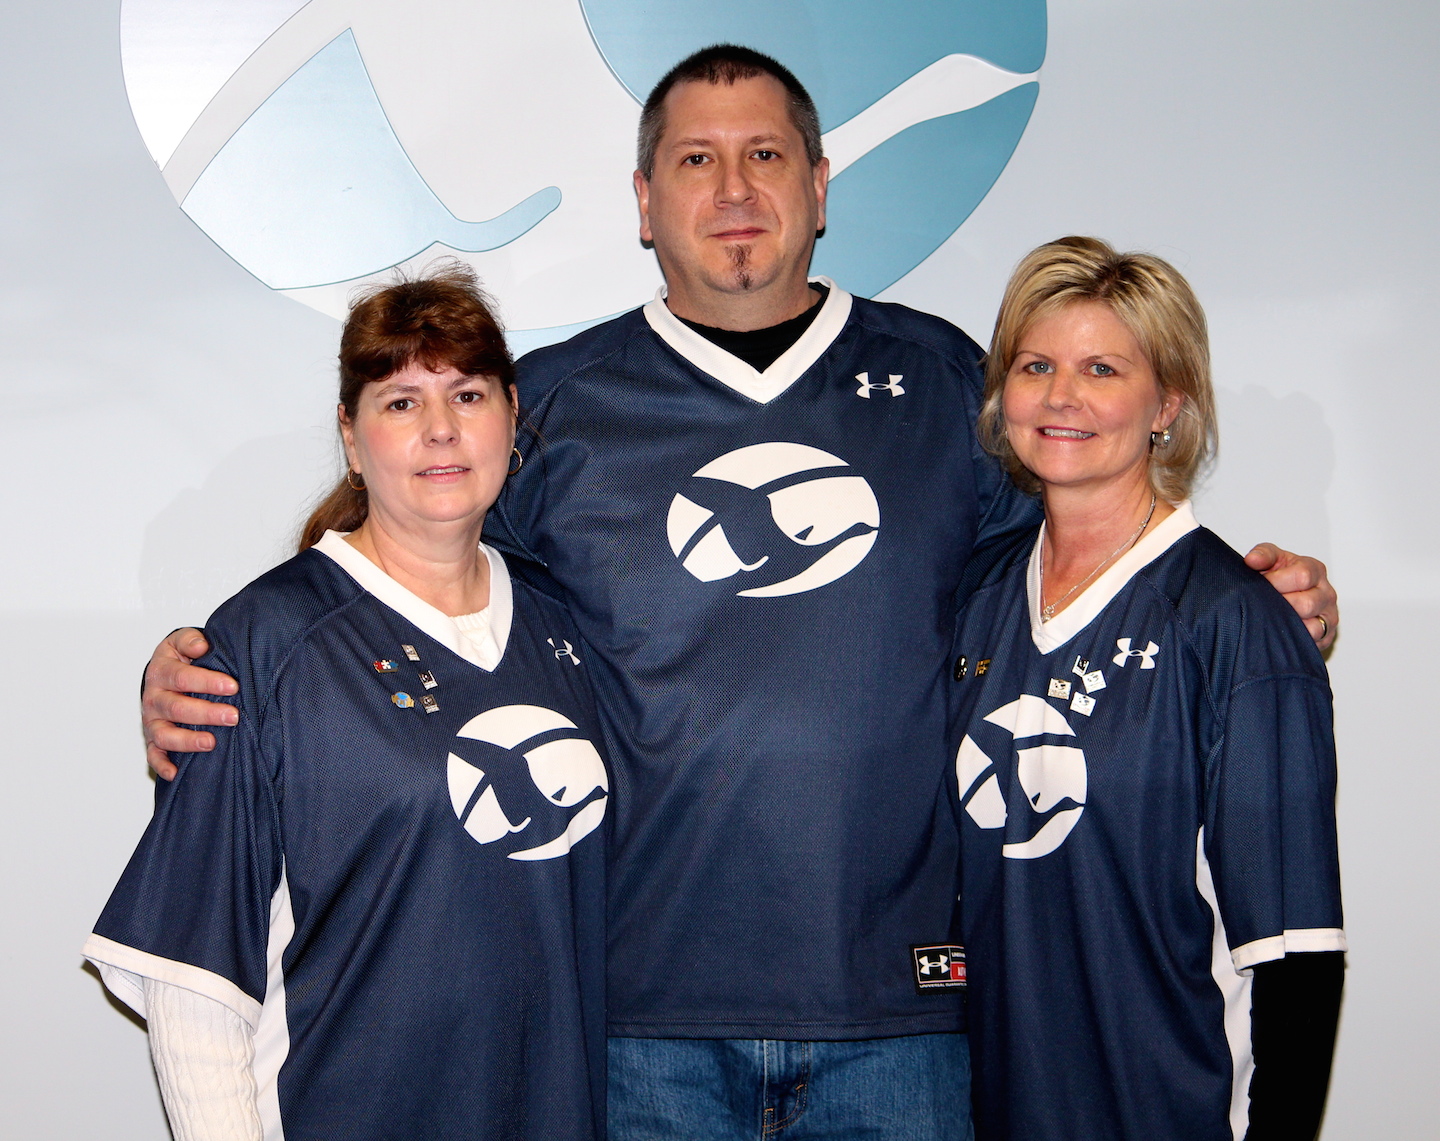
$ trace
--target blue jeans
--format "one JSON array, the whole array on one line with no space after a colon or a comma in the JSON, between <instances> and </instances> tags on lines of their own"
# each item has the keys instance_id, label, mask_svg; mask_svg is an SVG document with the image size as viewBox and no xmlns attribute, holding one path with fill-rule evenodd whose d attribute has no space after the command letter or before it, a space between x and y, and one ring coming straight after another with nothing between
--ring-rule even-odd
<instances>
[{"instance_id":1,"label":"blue jeans","mask_svg":"<svg viewBox=\"0 0 1440 1141\"><path fill-rule=\"evenodd\" d=\"M950 1033L855 1041L808 1041L609 1038L609 1141L819 1141L825 1139L892 1141L971 1141L969 1052L967 1035Z\"/></svg>"}]
</instances>

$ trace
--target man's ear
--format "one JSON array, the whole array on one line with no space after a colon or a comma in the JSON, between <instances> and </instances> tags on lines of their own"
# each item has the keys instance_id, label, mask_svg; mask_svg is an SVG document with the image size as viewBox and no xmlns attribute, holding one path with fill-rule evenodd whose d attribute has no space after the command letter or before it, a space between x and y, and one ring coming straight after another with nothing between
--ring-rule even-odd
<instances>
[{"instance_id":1,"label":"man's ear","mask_svg":"<svg viewBox=\"0 0 1440 1141\"><path fill-rule=\"evenodd\" d=\"M640 218L640 226L639 235L642 242L651 243L653 239L650 229L649 218L649 182L640 170L636 170L633 175L633 179Z\"/></svg>"},{"instance_id":2,"label":"man's ear","mask_svg":"<svg viewBox=\"0 0 1440 1141\"><path fill-rule=\"evenodd\" d=\"M829 158L822 158L811 171L818 205L818 212L816 228L817 232L825 230L826 224L826 206L830 165Z\"/></svg>"}]
</instances>

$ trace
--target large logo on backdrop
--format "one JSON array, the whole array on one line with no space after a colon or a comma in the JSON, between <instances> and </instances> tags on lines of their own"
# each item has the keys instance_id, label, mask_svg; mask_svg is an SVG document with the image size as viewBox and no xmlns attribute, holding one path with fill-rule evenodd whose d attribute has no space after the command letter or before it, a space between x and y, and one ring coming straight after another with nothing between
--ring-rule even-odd
<instances>
[{"instance_id":1,"label":"large logo on backdrop","mask_svg":"<svg viewBox=\"0 0 1440 1141\"><path fill-rule=\"evenodd\" d=\"M447 760L447 782L453 810L466 831L476 842L492 846L512 860L531 861L562 857L602 822L608 799L608 779L601 756L571 720L554 711L530 704L494 708L471 719L458 732Z\"/></svg>"},{"instance_id":2,"label":"large logo on backdrop","mask_svg":"<svg viewBox=\"0 0 1440 1141\"><path fill-rule=\"evenodd\" d=\"M956 771L961 801L969 818L982 829L1005 829L1007 840L1001 848L1006 858L1031 859L1045 856L1059 848L1083 815L1089 785L1084 751L1066 742L1076 736L1064 714L1039 697L1024 695L987 715L981 724L995 727L991 731L976 730L984 744L968 733L957 751ZM1002 779L1001 771L1013 765L1013 779Z\"/></svg>"},{"instance_id":3,"label":"large logo on backdrop","mask_svg":"<svg viewBox=\"0 0 1440 1141\"><path fill-rule=\"evenodd\" d=\"M827 228L813 266L863 296L876 294L925 260L971 213L1003 169L1030 119L1046 44L1045 0L733 0L729 2L618 0L412 0L124 0L120 14L126 87L141 134L184 211L226 252L268 286L329 313L341 315L352 286L401 265L451 252L472 263L499 300L521 347L554 340L648 299L660 279L653 255L639 245L630 176L640 100L670 65L706 43L735 41L772 54L792 68L816 98L833 173Z\"/></svg>"},{"instance_id":4,"label":"large logo on backdrop","mask_svg":"<svg viewBox=\"0 0 1440 1141\"><path fill-rule=\"evenodd\" d=\"M674 494L665 524L671 549L689 573L704 583L737 577L746 585L735 592L742 597L775 597L805 592L837 580L858 565L874 546L880 524L879 505L869 484L843 460L819 449L787 441L746 446L721 456L696 471L684 492Z\"/></svg>"}]
</instances>

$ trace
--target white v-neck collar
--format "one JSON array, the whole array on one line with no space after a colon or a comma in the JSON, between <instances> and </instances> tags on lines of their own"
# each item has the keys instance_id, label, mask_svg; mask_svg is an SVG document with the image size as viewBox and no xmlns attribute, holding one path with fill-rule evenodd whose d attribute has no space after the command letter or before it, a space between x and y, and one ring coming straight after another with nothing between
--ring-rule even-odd
<instances>
[{"instance_id":1,"label":"white v-neck collar","mask_svg":"<svg viewBox=\"0 0 1440 1141\"><path fill-rule=\"evenodd\" d=\"M497 668L505 652L513 618L513 593L508 569L499 553L483 543L479 547L486 555L490 568L490 600L485 612L494 645L467 636L456 624L455 620L419 597L391 577L347 541L344 533L328 530L314 548L334 561L365 590L458 656L490 673Z\"/></svg>"},{"instance_id":2,"label":"white v-neck collar","mask_svg":"<svg viewBox=\"0 0 1440 1141\"><path fill-rule=\"evenodd\" d=\"M1156 559L1184 536L1199 527L1190 500L1176 504L1174 512L1143 538L1052 620L1042 623L1040 615L1040 565L1046 526L1041 527L1029 561L1027 576L1027 588L1032 639L1041 654L1047 654L1067 643L1094 620L1137 572Z\"/></svg>"},{"instance_id":3,"label":"white v-neck collar","mask_svg":"<svg viewBox=\"0 0 1440 1141\"><path fill-rule=\"evenodd\" d=\"M747 363L701 336L673 315L665 303L666 290L663 286L643 310L646 320L657 335L696 367L745 396L759 403L767 403L780 395L811 367L830 346L843 328L851 312L852 296L824 277L816 277L809 280L828 287L829 291L812 323L796 342L761 374Z\"/></svg>"}]
</instances>

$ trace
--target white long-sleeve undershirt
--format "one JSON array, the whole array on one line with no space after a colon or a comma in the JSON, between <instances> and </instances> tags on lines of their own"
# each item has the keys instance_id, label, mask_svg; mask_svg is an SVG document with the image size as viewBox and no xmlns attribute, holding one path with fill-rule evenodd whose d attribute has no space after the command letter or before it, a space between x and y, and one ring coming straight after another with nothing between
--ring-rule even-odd
<instances>
[{"instance_id":1,"label":"white long-sleeve undershirt","mask_svg":"<svg viewBox=\"0 0 1440 1141\"><path fill-rule=\"evenodd\" d=\"M148 978L143 979L151 1052L174 1141L264 1141L257 1105L257 1088L253 1070L254 1046L252 1030L239 1014L214 999L171 984Z\"/></svg>"}]
</instances>

